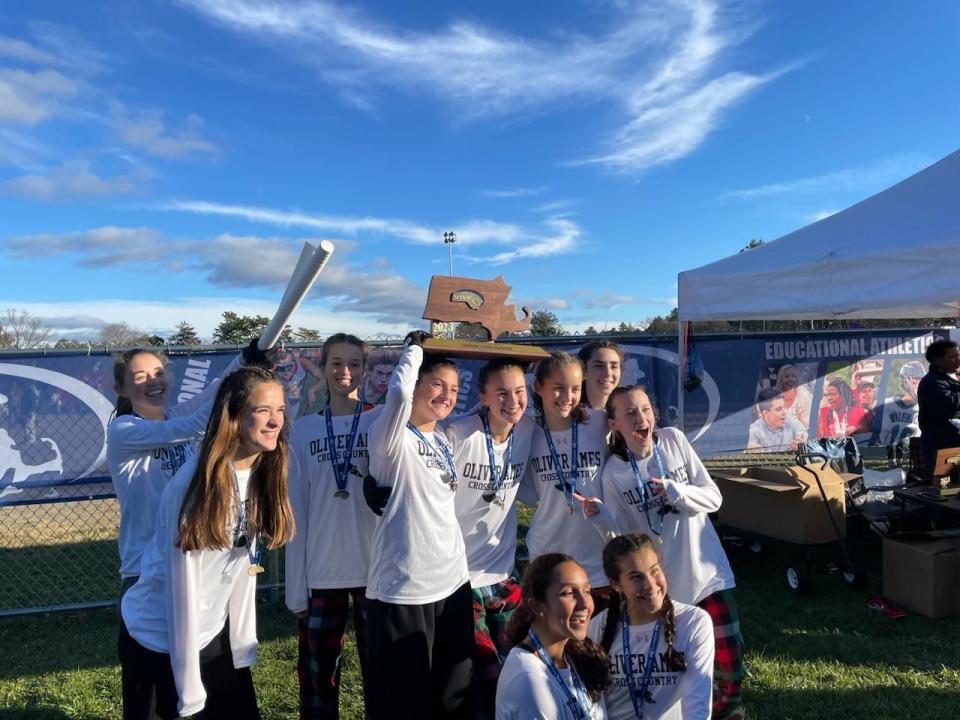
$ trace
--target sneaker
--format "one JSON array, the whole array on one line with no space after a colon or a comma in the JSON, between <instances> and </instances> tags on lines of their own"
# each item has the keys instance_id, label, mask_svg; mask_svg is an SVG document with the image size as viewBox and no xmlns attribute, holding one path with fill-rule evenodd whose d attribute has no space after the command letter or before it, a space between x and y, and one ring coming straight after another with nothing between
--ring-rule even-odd
<instances>
[{"instance_id":1,"label":"sneaker","mask_svg":"<svg viewBox=\"0 0 960 720\"><path fill-rule=\"evenodd\" d=\"M894 619L900 619L907 616L906 611L892 606L887 599L880 596L871 596L867 602L867 609L879 616Z\"/></svg>"}]
</instances>

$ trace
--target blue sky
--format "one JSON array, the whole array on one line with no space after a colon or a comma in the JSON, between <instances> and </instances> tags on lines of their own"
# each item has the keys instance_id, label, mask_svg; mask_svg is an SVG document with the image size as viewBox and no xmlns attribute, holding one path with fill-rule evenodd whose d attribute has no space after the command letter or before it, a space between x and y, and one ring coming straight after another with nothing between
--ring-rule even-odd
<instances>
[{"instance_id":1,"label":"blue sky","mask_svg":"<svg viewBox=\"0 0 960 720\"><path fill-rule=\"evenodd\" d=\"M506 277L515 303L554 311L568 329L640 322L675 306L677 272L733 254L752 238L773 239L875 193L957 149L960 94L956 85L960 4L939 2L767 3L653 2L337 2L266 0L126 0L121 3L6 0L0 8L0 259L4 269L0 308L19 308L44 318L61 335L92 338L103 323L120 321L162 335L186 319L208 338L223 310L272 315L304 239L332 238L338 250L293 324L370 336L418 327L430 276L448 272L443 231L456 231L455 273L474 278Z\"/></svg>"}]
</instances>

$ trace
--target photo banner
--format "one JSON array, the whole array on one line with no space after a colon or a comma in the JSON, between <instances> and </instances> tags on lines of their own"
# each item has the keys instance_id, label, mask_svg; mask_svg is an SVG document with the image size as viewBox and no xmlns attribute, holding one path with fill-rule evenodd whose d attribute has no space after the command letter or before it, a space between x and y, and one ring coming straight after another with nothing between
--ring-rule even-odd
<instances>
[{"instance_id":1,"label":"photo banner","mask_svg":"<svg viewBox=\"0 0 960 720\"><path fill-rule=\"evenodd\" d=\"M922 355L930 341L949 337L952 331L936 329L696 337L696 349L703 368L700 386L684 393L684 428L700 455L791 450L803 439L829 435L852 435L862 444L886 445L903 442L917 434L916 384L928 368ZM110 494L112 489L105 463L106 428L115 407L113 358L104 354L0 354L0 504L52 501ZM678 360L676 340L632 338L622 339L624 354L621 384L640 383L649 389L660 411L660 425L678 425ZM284 387L290 420L323 410L327 399L319 347L296 347L277 353L275 369ZM168 403L174 404L194 397L220 375L237 353L213 351L170 356L168 371L174 376ZM397 347L372 348L362 389L366 402L381 403L399 354ZM455 415L469 413L478 405L476 380L482 361L460 361L460 390ZM577 342L544 340L544 348L575 353L589 338ZM532 393L533 373L526 375Z\"/></svg>"}]
</instances>

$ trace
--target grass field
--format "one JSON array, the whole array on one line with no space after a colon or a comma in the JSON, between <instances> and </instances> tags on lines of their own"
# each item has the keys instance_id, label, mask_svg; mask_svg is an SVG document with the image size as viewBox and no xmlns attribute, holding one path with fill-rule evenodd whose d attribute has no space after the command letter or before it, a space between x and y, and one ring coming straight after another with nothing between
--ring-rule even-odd
<instances>
[{"instance_id":1,"label":"grass field","mask_svg":"<svg viewBox=\"0 0 960 720\"><path fill-rule=\"evenodd\" d=\"M960 619L930 620L914 615L898 621L877 618L867 613L863 594L844 588L837 575L815 574L816 586L810 597L794 597L785 591L781 577L787 554L785 549L770 545L757 555L742 547L728 551L738 579L738 597L748 652L745 697L750 718L778 719L825 718L874 720L906 716L937 718L956 717L960 708ZM114 610L102 610L0 619L0 647L4 648L0 671L0 719L107 719L120 718L119 669L115 661L116 616ZM292 617L280 606L264 603L260 612L261 650L255 676L264 719L296 718L296 642ZM348 644L341 717L362 718L362 703L354 648ZM867 584L877 590L879 547L867 549L874 580Z\"/></svg>"}]
</instances>

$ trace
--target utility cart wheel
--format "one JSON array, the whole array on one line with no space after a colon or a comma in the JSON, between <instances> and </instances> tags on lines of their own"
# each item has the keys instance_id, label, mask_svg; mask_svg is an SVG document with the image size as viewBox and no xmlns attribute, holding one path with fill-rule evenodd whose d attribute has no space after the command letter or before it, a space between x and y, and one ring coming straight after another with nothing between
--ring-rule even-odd
<instances>
[{"instance_id":1,"label":"utility cart wheel","mask_svg":"<svg viewBox=\"0 0 960 720\"><path fill-rule=\"evenodd\" d=\"M785 575L787 587L794 595L804 595L810 590L811 582L809 563L805 560L794 561L787 565Z\"/></svg>"}]
</instances>

